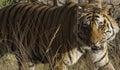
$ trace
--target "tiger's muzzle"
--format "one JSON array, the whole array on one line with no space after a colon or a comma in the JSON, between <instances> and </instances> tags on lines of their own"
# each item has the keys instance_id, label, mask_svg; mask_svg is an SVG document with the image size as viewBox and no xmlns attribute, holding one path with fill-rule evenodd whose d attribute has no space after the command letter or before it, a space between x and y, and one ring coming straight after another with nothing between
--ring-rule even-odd
<instances>
[{"instance_id":1,"label":"tiger's muzzle","mask_svg":"<svg viewBox=\"0 0 120 70\"><path fill-rule=\"evenodd\" d=\"M104 44L102 43L91 43L91 45L90 45L92 50L102 50L104 48Z\"/></svg>"}]
</instances>

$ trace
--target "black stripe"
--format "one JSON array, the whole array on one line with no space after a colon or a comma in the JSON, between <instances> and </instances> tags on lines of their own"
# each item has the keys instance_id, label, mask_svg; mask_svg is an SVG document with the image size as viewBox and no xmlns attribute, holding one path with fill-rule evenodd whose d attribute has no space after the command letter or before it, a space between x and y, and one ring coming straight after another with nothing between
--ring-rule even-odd
<instances>
[{"instance_id":1,"label":"black stripe","mask_svg":"<svg viewBox=\"0 0 120 70\"><path fill-rule=\"evenodd\" d=\"M1 25L5 16L4 17L6 10L10 7L6 7L0 10L0 23L1 21L0 25Z\"/></svg>"},{"instance_id":2,"label":"black stripe","mask_svg":"<svg viewBox=\"0 0 120 70\"><path fill-rule=\"evenodd\" d=\"M44 8L43 14L42 12L43 16L41 19L41 23L44 25L43 21L44 23L44 19L46 19L45 16L47 13L49 9L48 6L45 10Z\"/></svg>"},{"instance_id":3,"label":"black stripe","mask_svg":"<svg viewBox=\"0 0 120 70\"><path fill-rule=\"evenodd\" d=\"M79 42L77 40L77 45L79 46L77 46L79 51L82 53L85 53L85 50L80 47L81 46Z\"/></svg>"},{"instance_id":4,"label":"black stripe","mask_svg":"<svg viewBox=\"0 0 120 70\"><path fill-rule=\"evenodd\" d=\"M13 14L10 15L14 17L19 9L21 8L21 6L25 5L23 4L18 4L15 9L14 12L15 12L13 16Z\"/></svg>"},{"instance_id":5,"label":"black stripe","mask_svg":"<svg viewBox=\"0 0 120 70\"><path fill-rule=\"evenodd\" d=\"M19 11L16 11L15 16L14 14L15 22L14 23L18 21L19 19L20 21L20 17L22 10L28 5L23 4L23 6L19 6L21 7L17 10Z\"/></svg>"},{"instance_id":6,"label":"black stripe","mask_svg":"<svg viewBox=\"0 0 120 70\"><path fill-rule=\"evenodd\" d=\"M102 58L99 60L93 63L95 63L95 64L99 62L103 59L105 59L103 58L107 55L107 51L106 51Z\"/></svg>"},{"instance_id":7,"label":"black stripe","mask_svg":"<svg viewBox=\"0 0 120 70\"><path fill-rule=\"evenodd\" d=\"M86 13L88 14L84 16L91 16L92 13Z\"/></svg>"},{"instance_id":8,"label":"black stripe","mask_svg":"<svg viewBox=\"0 0 120 70\"><path fill-rule=\"evenodd\" d=\"M51 17L53 18L51 19L50 28L51 28L56 18L55 16L57 16L55 14L57 13L57 9L54 9L52 12Z\"/></svg>"},{"instance_id":9,"label":"black stripe","mask_svg":"<svg viewBox=\"0 0 120 70\"><path fill-rule=\"evenodd\" d=\"M51 16L50 14L49 18L52 17L51 21L49 25L50 25L49 28L53 27L52 26L52 24L56 24L56 20L57 21L57 23L60 18L61 13L64 11L65 7L63 6L61 7L60 7L56 9L53 10ZM57 12L57 15L54 14L56 14ZM60 12L58 12L58 11L59 11Z\"/></svg>"},{"instance_id":10,"label":"black stripe","mask_svg":"<svg viewBox=\"0 0 120 70\"><path fill-rule=\"evenodd\" d=\"M28 5L24 5L26 6L21 10L20 15L21 13L20 19L20 23L23 23L25 21L26 17L26 16L28 12L31 8L33 5L32 5L26 4Z\"/></svg>"},{"instance_id":11,"label":"black stripe","mask_svg":"<svg viewBox=\"0 0 120 70\"><path fill-rule=\"evenodd\" d=\"M109 29L109 24L107 22L107 26Z\"/></svg>"},{"instance_id":12,"label":"black stripe","mask_svg":"<svg viewBox=\"0 0 120 70\"><path fill-rule=\"evenodd\" d=\"M18 12L20 11L22 6L24 6L24 4L18 4L11 12L9 16L12 18L8 20L10 21L8 22L13 21L9 24L13 24L11 25L15 28L13 29L16 30L18 30L18 26L17 25L19 24L15 22L18 22L19 17L18 19L17 15L21 13ZM19 31L15 31L17 32ZM11 21L11 19L12 19L12 20ZM17 27L16 28L16 26L17 26Z\"/></svg>"},{"instance_id":13,"label":"black stripe","mask_svg":"<svg viewBox=\"0 0 120 70\"><path fill-rule=\"evenodd\" d=\"M112 31L110 32L114 32L112 34L107 40L110 40L115 34L114 30L113 29L112 25L109 25L112 27Z\"/></svg>"},{"instance_id":14,"label":"black stripe","mask_svg":"<svg viewBox=\"0 0 120 70\"><path fill-rule=\"evenodd\" d=\"M103 68L109 64L109 60L105 65L104 65L99 68Z\"/></svg>"},{"instance_id":15,"label":"black stripe","mask_svg":"<svg viewBox=\"0 0 120 70\"><path fill-rule=\"evenodd\" d=\"M9 23L9 19L11 19L12 19L10 15L11 11L15 9L14 8L18 5L16 3L14 6L10 6L10 8L6 10L7 16L7 23ZM14 15L13 13L12 15ZM12 21L13 20L11 20L11 21Z\"/></svg>"},{"instance_id":16,"label":"black stripe","mask_svg":"<svg viewBox=\"0 0 120 70\"><path fill-rule=\"evenodd\" d=\"M72 64L72 58L71 54L72 54L70 50L70 47L66 46L67 48L68 55L71 62Z\"/></svg>"},{"instance_id":17,"label":"black stripe","mask_svg":"<svg viewBox=\"0 0 120 70\"><path fill-rule=\"evenodd\" d=\"M2 26L4 26L3 19L5 19L5 14L6 10L10 7L7 7L3 8L0 12L1 12L0 17L0 36L3 36L3 31L2 31L4 27Z\"/></svg>"},{"instance_id":18,"label":"black stripe","mask_svg":"<svg viewBox=\"0 0 120 70\"><path fill-rule=\"evenodd\" d=\"M34 21L33 22L34 18L35 13L34 13L36 9L40 7L41 6L32 6L27 12L26 16L26 20L22 23L24 24L23 27L25 24L30 26L29 27L30 29L32 25ZM27 27L26 26L26 28L27 28Z\"/></svg>"},{"instance_id":19,"label":"black stripe","mask_svg":"<svg viewBox=\"0 0 120 70\"><path fill-rule=\"evenodd\" d=\"M21 25L22 23L23 25L20 26L24 26L25 21L26 22L28 18L27 17L28 13L29 15L29 11L33 6L34 5L29 5L25 7L25 10L24 8L22 13L24 13L20 15L22 15L21 19L22 17L21 21Z\"/></svg>"},{"instance_id":20,"label":"black stripe","mask_svg":"<svg viewBox=\"0 0 120 70\"><path fill-rule=\"evenodd\" d=\"M25 7L24 8L22 11L19 19L20 19L20 23L19 21L20 25L20 29L23 33L25 27L27 27L25 25L27 24L25 23L28 18L26 18L27 15L29 11L33 6L34 5L28 5Z\"/></svg>"},{"instance_id":21,"label":"black stripe","mask_svg":"<svg viewBox=\"0 0 120 70\"><path fill-rule=\"evenodd\" d=\"M108 21L109 21L112 28L114 28L112 25L112 23L109 18L110 17L107 17L107 16L103 14L104 17L108 19Z\"/></svg>"},{"instance_id":22,"label":"black stripe","mask_svg":"<svg viewBox=\"0 0 120 70\"><path fill-rule=\"evenodd\" d=\"M107 16L103 14L104 17L106 17L110 23L111 28L114 29L114 26L113 28L112 23L109 18L110 17L107 17ZM113 31L113 35L112 33L111 37L110 37L106 40L112 39L110 38L113 37L115 34L114 30L111 31Z\"/></svg>"},{"instance_id":23,"label":"black stripe","mask_svg":"<svg viewBox=\"0 0 120 70\"><path fill-rule=\"evenodd\" d=\"M4 31L5 36L8 38L9 33L10 31L9 32L9 27L8 22L9 24L8 19L10 19L9 14L12 9L17 5L15 4L13 5L12 5L8 7L7 8L3 14L3 16L0 16L3 18L1 22L2 22L2 24L1 29L3 33ZM8 34L6 34L7 32Z\"/></svg>"},{"instance_id":24,"label":"black stripe","mask_svg":"<svg viewBox=\"0 0 120 70\"><path fill-rule=\"evenodd\" d=\"M97 15L93 16L96 18L101 18Z\"/></svg>"},{"instance_id":25,"label":"black stripe","mask_svg":"<svg viewBox=\"0 0 120 70\"><path fill-rule=\"evenodd\" d=\"M19 9L20 9L21 5L24 5L22 4L18 4L10 11L9 15L13 21L14 19L15 21L15 16Z\"/></svg>"},{"instance_id":26,"label":"black stripe","mask_svg":"<svg viewBox=\"0 0 120 70\"><path fill-rule=\"evenodd\" d=\"M112 29L113 33L107 40L110 40L115 34L114 29L113 31Z\"/></svg>"},{"instance_id":27,"label":"black stripe","mask_svg":"<svg viewBox=\"0 0 120 70\"><path fill-rule=\"evenodd\" d=\"M36 26L35 31L38 31L39 28L41 24L40 22L42 11L48 6L41 6L41 7L37 9L39 10L35 12L38 12L34 15L37 15L35 22L35 28ZM36 32L38 33L40 32ZM38 35L38 37L39 37L39 36Z\"/></svg>"},{"instance_id":28,"label":"black stripe","mask_svg":"<svg viewBox=\"0 0 120 70\"><path fill-rule=\"evenodd\" d=\"M50 7L48 17L47 15L46 21L47 22L45 22L47 26L46 27L48 30L52 28L50 27L53 19L53 12L55 12L56 8L57 7Z\"/></svg>"},{"instance_id":29,"label":"black stripe","mask_svg":"<svg viewBox=\"0 0 120 70\"><path fill-rule=\"evenodd\" d=\"M2 22L3 24L4 20L8 20L5 18L9 16L5 14L7 13L8 14L10 12L7 10L11 10L16 4L13 5L9 6L8 6L4 8L1 10L1 14L2 14L0 18L0 22ZM9 12L7 12L7 11L8 11Z\"/></svg>"},{"instance_id":30,"label":"black stripe","mask_svg":"<svg viewBox=\"0 0 120 70\"><path fill-rule=\"evenodd\" d=\"M16 22L20 22L21 17L20 19L21 15L21 13L23 10L27 5L28 4L22 4L22 6L19 6L18 10L16 11L14 16L13 16L15 20L12 24L18 26L14 28L17 28L16 34L17 34L18 39L20 39L20 34L19 34L21 30L20 29L20 23L16 23Z\"/></svg>"},{"instance_id":31,"label":"black stripe","mask_svg":"<svg viewBox=\"0 0 120 70\"><path fill-rule=\"evenodd\" d=\"M14 27L15 28L17 28L17 29L16 33L17 31L16 35L17 33L18 39L22 39L20 37L21 33L20 35L19 33L23 32L25 26L23 25L26 25L22 23L27 19L25 15L26 15L27 11L32 7L31 4L22 4L22 7L19 3L19 6L18 4L19 8L15 15ZM16 24L16 22L20 22L18 23ZM16 26L18 27L15 27L15 24ZM16 29L14 29L14 30L15 30Z\"/></svg>"},{"instance_id":32,"label":"black stripe","mask_svg":"<svg viewBox=\"0 0 120 70\"><path fill-rule=\"evenodd\" d=\"M79 33L78 34L78 38L83 41L84 41L84 38L81 37Z\"/></svg>"},{"instance_id":33,"label":"black stripe","mask_svg":"<svg viewBox=\"0 0 120 70\"><path fill-rule=\"evenodd\" d=\"M37 22L38 23L40 24L40 27L43 26L43 22L44 16L49 8L47 7L43 7L45 8L41 9L41 11L38 16L40 16L37 18L39 18Z\"/></svg>"},{"instance_id":34,"label":"black stripe","mask_svg":"<svg viewBox=\"0 0 120 70\"><path fill-rule=\"evenodd\" d=\"M36 25L36 21L38 17L38 13L37 12L38 8L42 7L41 6L37 6L36 8L35 6L33 13L32 11L32 15L30 19L31 20L30 23L32 23L31 27L33 24L33 27L37 27L34 25ZM37 14L37 18L36 16Z\"/></svg>"},{"instance_id":35,"label":"black stripe","mask_svg":"<svg viewBox=\"0 0 120 70\"><path fill-rule=\"evenodd\" d=\"M13 7L9 8L9 10L5 12L8 12L6 20L7 20L7 26L8 36L9 34L8 39L11 38L12 32L11 28L12 28L14 27L10 27L14 25L13 23L14 19L14 17L10 17L12 16L10 15L13 10L17 11L16 10L18 9L14 9L19 5L17 4L16 3ZM11 14L13 15L15 14Z\"/></svg>"},{"instance_id":36,"label":"black stripe","mask_svg":"<svg viewBox=\"0 0 120 70\"><path fill-rule=\"evenodd\" d=\"M86 18L90 20L91 17L92 19L92 16L90 15Z\"/></svg>"},{"instance_id":37,"label":"black stripe","mask_svg":"<svg viewBox=\"0 0 120 70\"><path fill-rule=\"evenodd\" d=\"M46 26L43 24L43 19L45 19L44 17L45 17L45 15L49 8L48 7L45 7L44 9L42 9L42 11L41 11L40 15L39 15L38 24L40 24L38 25L38 28L37 28L42 37L43 36L44 37L44 40L43 40L45 45L48 45L48 40L47 41L45 35L42 35L42 34L45 34L42 32L42 34L40 32L42 31L45 31L44 26ZM39 34L38 35L39 35ZM39 36L38 37L39 37Z\"/></svg>"},{"instance_id":38,"label":"black stripe","mask_svg":"<svg viewBox=\"0 0 120 70\"><path fill-rule=\"evenodd\" d=\"M28 30L34 30L32 29L33 25L35 25L34 21L35 23L34 19L35 20L34 18L36 13L35 14L35 10L37 10L37 8L41 7L39 6L34 6L27 12L29 12L27 16L26 17L27 19L25 23L23 23L27 25L25 26L29 26L25 28L24 27L25 31L24 33L26 32L26 28ZM27 43L28 44L30 45L31 41L30 38L31 40L31 31L27 31L29 32L25 35L27 35L27 40L28 38ZM27 23L28 24L26 24L26 23Z\"/></svg>"},{"instance_id":39,"label":"black stripe","mask_svg":"<svg viewBox=\"0 0 120 70\"><path fill-rule=\"evenodd\" d=\"M47 21L49 20L47 19L51 19L52 17L49 18L50 12L51 14L51 9L54 8L52 11L57 7L49 7L45 13L43 20L43 24L45 29L47 29L47 26L51 23Z\"/></svg>"}]
</instances>

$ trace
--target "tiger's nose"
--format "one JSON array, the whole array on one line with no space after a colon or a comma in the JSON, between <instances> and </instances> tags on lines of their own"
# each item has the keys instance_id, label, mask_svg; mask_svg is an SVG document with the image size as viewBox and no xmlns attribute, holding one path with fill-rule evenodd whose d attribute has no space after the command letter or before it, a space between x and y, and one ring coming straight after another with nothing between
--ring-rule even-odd
<instances>
[{"instance_id":1,"label":"tiger's nose","mask_svg":"<svg viewBox=\"0 0 120 70\"><path fill-rule=\"evenodd\" d=\"M102 48L101 44L98 42L94 43L91 43L91 46L92 50L98 50Z\"/></svg>"}]
</instances>

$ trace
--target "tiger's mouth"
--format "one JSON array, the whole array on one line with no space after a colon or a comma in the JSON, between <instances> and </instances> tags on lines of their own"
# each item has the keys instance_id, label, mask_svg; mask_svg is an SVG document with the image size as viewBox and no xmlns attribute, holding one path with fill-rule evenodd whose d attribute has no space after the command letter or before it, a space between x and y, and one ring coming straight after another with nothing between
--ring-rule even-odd
<instances>
[{"instance_id":1,"label":"tiger's mouth","mask_svg":"<svg viewBox=\"0 0 120 70\"><path fill-rule=\"evenodd\" d=\"M105 47L104 46L103 44L98 45L92 44L91 47L92 50L101 50Z\"/></svg>"}]
</instances>

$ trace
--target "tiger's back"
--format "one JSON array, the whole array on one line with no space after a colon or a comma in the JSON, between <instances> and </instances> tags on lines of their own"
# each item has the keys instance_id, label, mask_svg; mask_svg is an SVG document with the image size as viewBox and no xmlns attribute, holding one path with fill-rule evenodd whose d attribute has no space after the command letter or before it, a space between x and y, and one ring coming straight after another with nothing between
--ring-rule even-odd
<instances>
[{"instance_id":1,"label":"tiger's back","mask_svg":"<svg viewBox=\"0 0 120 70\"><path fill-rule=\"evenodd\" d=\"M74 45L74 40L73 35L74 37L73 31L74 25L75 25L77 21L76 16L76 7L75 3L74 3L59 7L49 7L46 5L40 5L28 4L18 3L20 4L15 4L11 6L8 6L2 9L1 8L0 15L1 15L0 20L0 31L1 33L0 38L1 38L3 42L10 43L15 46L13 47L12 48L13 51L15 48L20 50L21 48L25 48L25 50L29 50L30 51L25 53L34 54L32 55L28 55L31 56L36 57L40 59L44 55L48 54L48 52L51 56L50 57L54 56L55 54L53 53L64 53L73 48L75 47L68 48L71 44L71 47L73 43ZM38 57L38 52L40 53ZM18 46L17 48L15 47Z\"/></svg>"}]
</instances>

